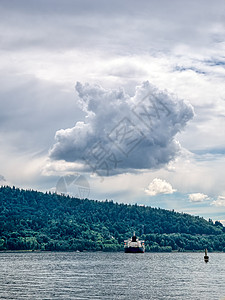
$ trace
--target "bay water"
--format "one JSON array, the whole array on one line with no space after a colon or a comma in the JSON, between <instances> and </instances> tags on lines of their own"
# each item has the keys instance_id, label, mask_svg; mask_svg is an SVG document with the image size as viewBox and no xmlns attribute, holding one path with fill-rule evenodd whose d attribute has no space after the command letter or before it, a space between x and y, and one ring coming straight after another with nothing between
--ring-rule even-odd
<instances>
[{"instance_id":1,"label":"bay water","mask_svg":"<svg viewBox=\"0 0 225 300\"><path fill-rule=\"evenodd\" d=\"M203 258L205 253L146 253L142 254L91 252L20 252L8 253L0 252L0 299L22 299L36 300L41 299L45 300L50 299L143 299L171 299L190 300L194 299L209 300L225 300L225 253L209 253L209 262L205 263Z\"/></svg>"}]
</instances>

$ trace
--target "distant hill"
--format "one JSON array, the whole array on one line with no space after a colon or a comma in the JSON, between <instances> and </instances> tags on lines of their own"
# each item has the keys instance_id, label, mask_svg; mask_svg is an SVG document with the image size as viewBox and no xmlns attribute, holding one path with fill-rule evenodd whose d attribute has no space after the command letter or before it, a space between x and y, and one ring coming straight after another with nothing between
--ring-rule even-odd
<instances>
[{"instance_id":1,"label":"distant hill","mask_svg":"<svg viewBox=\"0 0 225 300\"><path fill-rule=\"evenodd\" d=\"M146 251L170 251L174 250L179 251L202 250L207 247L209 251L225 251L225 229L221 223L217 221L213 224L212 220L207 221L202 218L157 208L146 207L135 205L119 204L112 201L107 201L103 202L85 199L80 199L48 193L43 193L31 190L23 190L12 187L0 187L0 250L37 250L66 251L70 250L74 251L79 250L100 251L118 251L123 250L123 240L129 238L135 230L135 234L146 241Z\"/></svg>"}]
</instances>

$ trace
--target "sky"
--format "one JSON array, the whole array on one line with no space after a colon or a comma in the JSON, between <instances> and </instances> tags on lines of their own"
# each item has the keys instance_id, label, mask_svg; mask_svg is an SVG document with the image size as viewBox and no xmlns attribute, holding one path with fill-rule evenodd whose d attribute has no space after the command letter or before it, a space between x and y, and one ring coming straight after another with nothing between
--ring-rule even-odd
<instances>
[{"instance_id":1,"label":"sky","mask_svg":"<svg viewBox=\"0 0 225 300\"><path fill-rule=\"evenodd\" d=\"M221 0L212 1L206 0L111 1L97 0L45 0L33 1L0 0L0 146L0 185L13 185L20 188L66 193L77 197L128 203L162 208L218 220L225 224L225 121L225 2Z\"/></svg>"}]
</instances>

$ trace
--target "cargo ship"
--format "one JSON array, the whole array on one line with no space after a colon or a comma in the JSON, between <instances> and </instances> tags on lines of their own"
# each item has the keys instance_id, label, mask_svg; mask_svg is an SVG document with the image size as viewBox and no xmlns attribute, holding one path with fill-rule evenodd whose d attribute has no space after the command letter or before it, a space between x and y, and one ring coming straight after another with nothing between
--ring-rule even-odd
<instances>
[{"instance_id":1,"label":"cargo ship","mask_svg":"<svg viewBox=\"0 0 225 300\"><path fill-rule=\"evenodd\" d=\"M128 240L124 240L124 252L127 253L144 253L145 251L145 247L144 242L143 240L139 240L136 236L134 231L134 233L133 236L129 239Z\"/></svg>"}]
</instances>

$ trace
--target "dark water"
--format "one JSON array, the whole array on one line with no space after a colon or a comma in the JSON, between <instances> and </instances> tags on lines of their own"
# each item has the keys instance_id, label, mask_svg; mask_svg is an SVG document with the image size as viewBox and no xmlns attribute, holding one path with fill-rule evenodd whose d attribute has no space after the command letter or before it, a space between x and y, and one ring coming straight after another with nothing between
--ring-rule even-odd
<instances>
[{"instance_id":1,"label":"dark water","mask_svg":"<svg viewBox=\"0 0 225 300\"><path fill-rule=\"evenodd\" d=\"M114 253L86 253L0 253L0 299L27 299L31 300L42 299L142 299L175 299L188 300L197 299L208 300L225 299L225 253L215 253L209 254L210 259L207 265L203 259L203 253L154 253L136 254Z\"/></svg>"}]
</instances>

